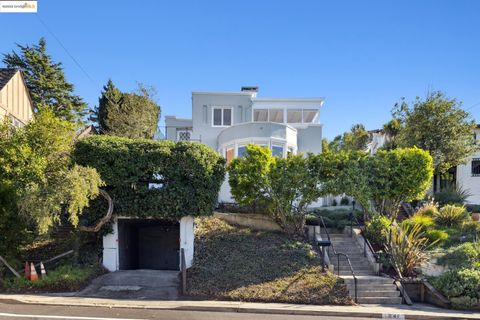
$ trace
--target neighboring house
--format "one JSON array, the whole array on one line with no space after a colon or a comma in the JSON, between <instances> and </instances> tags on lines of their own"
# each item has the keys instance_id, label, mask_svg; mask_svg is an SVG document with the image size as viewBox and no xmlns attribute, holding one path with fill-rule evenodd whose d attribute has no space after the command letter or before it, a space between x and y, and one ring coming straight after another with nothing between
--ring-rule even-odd
<instances>
[{"instance_id":1,"label":"neighboring house","mask_svg":"<svg viewBox=\"0 0 480 320\"><path fill-rule=\"evenodd\" d=\"M98 134L98 130L92 125L88 125L79 131L76 135L75 140L79 140L87 137L92 135L96 135Z\"/></svg>"},{"instance_id":2,"label":"neighboring house","mask_svg":"<svg viewBox=\"0 0 480 320\"><path fill-rule=\"evenodd\" d=\"M302 152L321 153L322 125L320 121L320 108L324 102L323 98L286 99L282 98L257 98L258 87L242 87L240 92L192 92L192 119L184 119L173 116L165 116L166 127L165 138L169 140L180 141L196 141L206 144L224 156L227 162L238 156L242 156L245 152L247 144L255 144L268 147L272 150L273 155L285 157L289 154L296 154ZM219 196L219 202L232 202L228 181L224 181Z\"/></svg>"},{"instance_id":3,"label":"neighboring house","mask_svg":"<svg viewBox=\"0 0 480 320\"><path fill-rule=\"evenodd\" d=\"M0 121L6 116L10 118L13 126L18 127L22 127L33 118L33 105L21 71L17 69L9 68L0 68Z\"/></svg>"},{"instance_id":4,"label":"neighboring house","mask_svg":"<svg viewBox=\"0 0 480 320\"><path fill-rule=\"evenodd\" d=\"M468 204L480 204L480 151L478 151L466 158L466 163L452 168L447 172L441 175L439 184L441 190L452 187L456 187L466 191L471 195L467 199ZM368 151L372 154L374 153L388 141L388 138L382 129L378 130L373 130L369 131L372 138L371 142L368 146ZM474 135L477 142L480 143L480 125L478 125L474 130ZM431 191L437 192L437 185L433 185Z\"/></svg>"}]
</instances>

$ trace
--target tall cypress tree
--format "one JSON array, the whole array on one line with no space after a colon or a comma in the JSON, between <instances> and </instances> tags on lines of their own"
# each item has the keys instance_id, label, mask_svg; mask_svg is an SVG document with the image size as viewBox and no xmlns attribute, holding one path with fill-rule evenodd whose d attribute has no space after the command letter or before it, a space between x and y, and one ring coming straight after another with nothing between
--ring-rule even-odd
<instances>
[{"instance_id":1,"label":"tall cypress tree","mask_svg":"<svg viewBox=\"0 0 480 320\"><path fill-rule=\"evenodd\" d=\"M92 121L96 122L100 131L105 134L133 138L143 138L152 139L157 130L158 121L160 114L160 107L153 100L149 90L141 86L138 93L122 93L110 79L104 87L99 100L99 104L91 118Z\"/></svg>"},{"instance_id":2,"label":"tall cypress tree","mask_svg":"<svg viewBox=\"0 0 480 320\"><path fill-rule=\"evenodd\" d=\"M74 85L68 82L67 83L61 62L55 63L47 52L45 38L40 38L38 45L28 46L17 45L20 52L13 51L4 55L3 62L8 68L18 68L22 70L35 110L36 111L45 106L50 107L56 116L72 122L83 123L83 118L88 112L87 105L80 96L74 94Z\"/></svg>"}]
</instances>

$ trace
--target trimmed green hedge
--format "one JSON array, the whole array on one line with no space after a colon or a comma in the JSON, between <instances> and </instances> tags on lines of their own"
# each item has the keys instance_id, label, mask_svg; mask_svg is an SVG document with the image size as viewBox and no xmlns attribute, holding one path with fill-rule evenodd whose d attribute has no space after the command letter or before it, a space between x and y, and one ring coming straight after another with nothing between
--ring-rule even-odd
<instances>
[{"instance_id":1,"label":"trimmed green hedge","mask_svg":"<svg viewBox=\"0 0 480 320\"><path fill-rule=\"evenodd\" d=\"M197 216L210 215L215 207L219 190L224 178L224 159L212 149L202 144L191 142L180 142L131 139L108 136L91 136L77 142L73 155L74 161L79 164L96 168L107 185L107 190L114 200L114 214L123 216L154 217L169 219L178 219L187 215ZM149 189L149 183L158 183L161 187L154 189Z\"/></svg>"}]
</instances>

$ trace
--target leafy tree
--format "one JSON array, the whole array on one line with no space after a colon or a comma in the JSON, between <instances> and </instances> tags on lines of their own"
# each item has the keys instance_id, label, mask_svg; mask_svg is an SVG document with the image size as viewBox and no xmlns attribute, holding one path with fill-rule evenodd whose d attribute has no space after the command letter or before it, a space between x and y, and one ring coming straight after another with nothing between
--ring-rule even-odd
<instances>
[{"instance_id":1,"label":"leafy tree","mask_svg":"<svg viewBox=\"0 0 480 320\"><path fill-rule=\"evenodd\" d=\"M74 94L74 85L70 83L66 80L63 68L61 63L55 63L47 52L45 39L41 38L38 45L28 46L17 45L20 52L12 51L12 53L4 54L3 62L10 68L18 68L22 70L34 107L37 112L44 106L48 105L56 116L69 121L83 124L82 118L87 114L87 105L79 96Z\"/></svg>"},{"instance_id":2,"label":"leafy tree","mask_svg":"<svg viewBox=\"0 0 480 320\"><path fill-rule=\"evenodd\" d=\"M19 216L18 213L17 201L15 191L9 184L0 181L0 252L2 256L15 257L18 252L19 246L24 243L27 237L27 231L26 221Z\"/></svg>"},{"instance_id":3,"label":"leafy tree","mask_svg":"<svg viewBox=\"0 0 480 320\"><path fill-rule=\"evenodd\" d=\"M70 156L74 141L74 124L56 117L51 109L42 108L35 118L23 128L12 129L4 123L0 128L0 183L9 186L14 190L16 205L22 217L29 221L34 223L39 233L45 233L53 225L59 221L62 213L67 212L70 221L75 227L78 223L78 218L84 208L88 206L89 200L95 198L99 193L99 188L103 183L95 169L73 164Z\"/></svg>"},{"instance_id":4,"label":"leafy tree","mask_svg":"<svg viewBox=\"0 0 480 320\"><path fill-rule=\"evenodd\" d=\"M365 128L363 124L356 124L352 126L350 132L345 132L343 138L345 146L345 150L352 151L362 151L366 150L368 143L372 140L369 134Z\"/></svg>"},{"instance_id":5,"label":"leafy tree","mask_svg":"<svg viewBox=\"0 0 480 320\"><path fill-rule=\"evenodd\" d=\"M454 99L449 98L442 92L438 91L430 94L423 100L417 97L413 103L409 104L403 99L395 105L393 113L395 119L399 121L402 127L398 135L398 143L399 147L411 147L415 146L428 151L432 156L436 174L445 172L449 169L465 162L466 157L476 150L473 134L475 123L471 118L470 114L461 108L461 104Z\"/></svg>"},{"instance_id":6,"label":"leafy tree","mask_svg":"<svg viewBox=\"0 0 480 320\"><path fill-rule=\"evenodd\" d=\"M353 197L362 207L366 216L371 212L372 184L371 179L369 172L369 159L367 154L361 151L349 152L346 151L334 152L327 151L317 155L309 155L309 161L311 173L316 178L318 190L320 194L347 194Z\"/></svg>"},{"instance_id":7,"label":"leafy tree","mask_svg":"<svg viewBox=\"0 0 480 320\"><path fill-rule=\"evenodd\" d=\"M229 181L234 199L242 205L262 204L277 223L288 232L301 235L303 231L307 206L320 196L315 177L311 174L309 160L301 155L293 155L286 158L273 157L270 149L254 145L247 145L246 157L240 157L233 160L228 167Z\"/></svg>"},{"instance_id":8,"label":"leafy tree","mask_svg":"<svg viewBox=\"0 0 480 320\"><path fill-rule=\"evenodd\" d=\"M352 126L350 131L337 136L329 143L326 149L334 151L365 151L368 145L371 141L371 136L362 124L356 124Z\"/></svg>"},{"instance_id":9,"label":"leafy tree","mask_svg":"<svg viewBox=\"0 0 480 320\"><path fill-rule=\"evenodd\" d=\"M96 122L101 132L110 135L132 138L145 138L152 139L157 130L157 126L160 115L160 107L153 100L153 90L140 85L137 93L122 93L110 79L104 87L99 101L99 105L96 110L92 120Z\"/></svg>"},{"instance_id":10,"label":"leafy tree","mask_svg":"<svg viewBox=\"0 0 480 320\"><path fill-rule=\"evenodd\" d=\"M427 151L416 148L407 148L388 151L379 150L376 154L369 158L369 171L368 173L371 177L370 182L372 186L372 197L377 212L386 213L391 217L396 217L401 203L423 198L430 185L433 174L433 162L432 158Z\"/></svg>"},{"instance_id":11,"label":"leafy tree","mask_svg":"<svg viewBox=\"0 0 480 320\"><path fill-rule=\"evenodd\" d=\"M390 150L398 148L397 138L399 133L402 128L402 125L398 119L393 119L383 125L383 132L384 130L386 140L384 145L383 145L381 149L386 150Z\"/></svg>"},{"instance_id":12,"label":"leafy tree","mask_svg":"<svg viewBox=\"0 0 480 320\"><path fill-rule=\"evenodd\" d=\"M358 203L363 207L366 218L376 211L387 214L391 217L395 217L402 202L409 201L423 197L430 184L433 171L431 156L426 151L416 148L398 149L390 151L380 151L371 156L363 152L325 152L321 154L309 156L313 175L315 175L322 194L347 194L355 198Z\"/></svg>"}]
</instances>

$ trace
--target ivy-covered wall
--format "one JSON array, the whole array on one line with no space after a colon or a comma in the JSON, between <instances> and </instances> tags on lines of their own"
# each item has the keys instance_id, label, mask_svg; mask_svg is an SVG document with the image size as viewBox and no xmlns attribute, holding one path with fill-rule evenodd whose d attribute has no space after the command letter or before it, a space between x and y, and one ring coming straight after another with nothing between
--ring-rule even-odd
<instances>
[{"instance_id":1,"label":"ivy-covered wall","mask_svg":"<svg viewBox=\"0 0 480 320\"><path fill-rule=\"evenodd\" d=\"M131 139L107 136L91 136L77 142L73 153L74 161L79 164L96 168L107 185L106 189L114 200L114 214L123 216L152 217L171 219L179 219L185 215L199 216L211 214L216 204L219 190L224 178L225 170L224 159L217 153L206 145L193 142L180 142ZM150 183L155 183L157 188L149 188Z\"/></svg>"}]
</instances>

